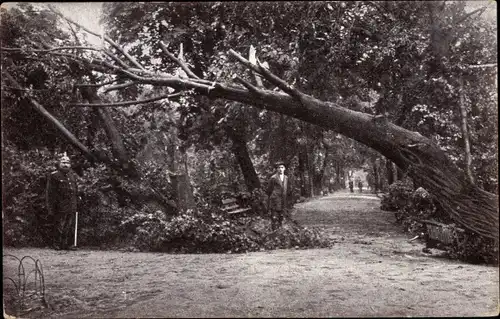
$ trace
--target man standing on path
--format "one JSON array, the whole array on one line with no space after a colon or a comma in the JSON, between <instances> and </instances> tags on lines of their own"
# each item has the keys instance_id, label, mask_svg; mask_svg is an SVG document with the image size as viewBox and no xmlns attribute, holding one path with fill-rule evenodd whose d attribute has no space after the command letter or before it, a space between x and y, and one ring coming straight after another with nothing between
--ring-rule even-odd
<instances>
[{"instance_id":1,"label":"man standing on path","mask_svg":"<svg viewBox=\"0 0 500 319\"><path fill-rule=\"evenodd\" d=\"M280 161L275 164L276 169L276 173L269 179L266 192L268 196L268 212L270 213L272 222L272 229L275 230L282 226L283 219L285 214L287 214L288 207L291 191L291 187L288 182L288 177L284 173L286 168L284 162Z\"/></svg>"},{"instance_id":2,"label":"man standing on path","mask_svg":"<svg viewBox=\"0 0 500 319\"><path fill-rule=\"evenodd\" d=\"M355 192L353 191L354 185L353 181L350 177L348 184L349 182L349 188L351 193Z\"/></svg>"},{"instance_id":3,"label":"man standing on path","mask_svg":"<svg viewBox=\"0 0 500 319\"><path fill-rule=\"evenodd\" d=\"M58 170L50 174L47 179L46 194L46 199L49 217L53 221L54 232L53 247L57 250L76 250L76 246L72 245L73 235L76 230L75 223L75 219L77 211L77 193L76 174L72 171L69 157L64 153L61 157L59 163Z\"/></svg>"}]
</instances>

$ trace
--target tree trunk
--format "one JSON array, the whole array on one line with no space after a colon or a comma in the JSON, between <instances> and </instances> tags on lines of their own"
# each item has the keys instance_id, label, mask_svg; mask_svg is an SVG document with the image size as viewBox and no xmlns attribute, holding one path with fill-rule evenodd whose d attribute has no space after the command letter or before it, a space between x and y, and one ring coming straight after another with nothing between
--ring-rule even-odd
<instances>
[{"instance_id":1,"label":"tree trunk","mask_svg":"<svg viewBox=\"0 0 500 319\"><path fill-rule=\"evenodd\" d=\"M251 192L255 189L260 188L261 184L250 157L246 141L244 137L242 132L238 132L237 129L228 126L227 131L228 135L231 139L233 144L232 146L232 150L237 160L244 178L246 186L248 191Z\"/></svg>"},{"instance_id":2,"label":"tree trunk","mask_svg":"<svg viewBox=\"0 0 500 319\"><path fill-rule=\"evenodd\" d=\"M298 160L298 167L301 184L300 185L301 192L301 196L308 197L308 194L306 186L307 175L306 174L306 154L303 147L302 145L299 149Z\"/></svg>"},{"instance_id":3,"label":"tree trunk","mask_svg":"<svg viewBox=\"0 0 500 319\"><path fill-rule=\"evenodd\" d=\"M314 165L312 155L312 150L306 144L305 149L306 147L306 159L308 178L308 185L310 197L314 197L315 196L314 187Z\"/></svg>"},{"instance_id":4,"label":"tree trunk","mask_svg":"<svg viewBox=\"0 0 500 319\"><path fill-rule=\"evenodd\" d=\"M322 101L298 91L262 67L253 65L234 51L230 49L229 54L248 68L260 73L269 81L280 88L282 92L257 88L241 78L236 78L243 86L196 79L187 79L169 76L150 76L123 70L123 74L140 83L167 86L181 90L194 89L197 93L213 98L220 98L243 103L296 118L303 121L331 130L353 139L377 151L408 173L411 178L420 180L422 186L435 196L440 205L458 224L475 233L498 241L498 196L484 191L471 184L464 173L459 170L440 148L429 139L420 134L395 125L382 117L374 116L342 107L335 103Z\"/></svg>"},{"instance_id":5,"label":"tree trunk","mask_svg":"<svg viewBox=\"0 0 500 319\"><path fill-rule=\"evenodd\" d=\"M389 160L386 160L386 172L388 185L390 185L394 183L394 167L393 163Z\"/></svg>"},{"instance_id":6,"label":"tree trunk","mask_svg":"<svg viewBox=\"0 0 500 319\"><path fill-rule=\"evenodd\" d=\"M31 103L35 110L39 112L43 117L53 124L66 139L75 147L82 152L84 156L91 161L96 161L98 160L87 147L86 147L58 120L39 103L34 98L29 98L30 103ZM18 88L22 88L16 80L5 70L5 75L14 87Z\"/></svg>"},{"instance_id":7,"label":"tree trunk","mask_svg":"<svg viewBox=\"0 0 500 319\"><path fill-rule=\"evenodd\" d=\"M457 168L440 148L429 139L416 132L410 131L379 118L363 113L354 111L340 107L333 103L321 101L309 96L302 97L300 102L293 97L282 93L278 93L265 90L259 93L260 99L256 99L253 92L226 87L221 84L207 95L214 97L219 97L252 105L260 108L285 114L342 134L364 144L380 153L392 161L399 167L407 172L410 177L421 180L421 185L432 194L436 195L436 199L451 217L463 227L486 237L498 240L498 197L494 194L486 192L469 183L465 175Z\"/></svg>"},{"instance_id":8,"label":"tree trunk","mask_svg":"<svg viewBox=\"0 0 500 319\"><path fill-rule=\"evenodd\" d=\"M404 171L400 168L396 166L395 165L396 171L396 179L398 180L402 180L404 177Z\"/></svg>"},{"instance_id":9,"label":"tree trunk","mask_svg":"<svg viewBox=\"0 0 500 319\"><path fill-rule=\"evenodd\" d=\"M372 160L373 176L373 181L374 193L377 194L380 190L379 184L380 186L379 179L379 173L378 166L376 160Z\"/></svg>"},{"instance_id":10,"label":"tree trunk","mask_svg":"<svg viewBox=\"0 0 500 319\"><path fill-rule=\"evenodd\" d=\"M195 207L193 192L190 182L189 175L187 169L187 160L185 155L185 151L181 151L179 148L177 138L177 132L175 129L171 129L168 137L165 133L163 136L168 142L167 152L170 159L169 164L169 175L174 192L174 196L177 207L181 212Z\"/></svg>"},{"instance_id":11,"label":"tree trunk","mask_svg":"<svg viewBox=\"0 0 500 319\"><path fill-rule=\"evenodd\" d=\"M470 147L470 138L468 130L467 119L467 113L465 103L463 88L463 81L464 80L460 79L460 89L459 87L460 100L459 105L461 117L461 125L462 137L464 141L465 163L465 171L470 183L472 184L474 183L474 179L472 171L472 159Z\"/></svg>"},{"instance_id":12,"label":"tree trunk","mask_svg":"<svg viewBox=\"0 0 500 319\"><path fill-rule=\"evenodd\" d=\"M335 171L336 176L335 179L335 188L334 190L336 191L340 189L344 189L345 187L345 183L343 182L344 178L344 170L341 166L339 162L337 162L335 166L336 170Z\"/></svg>"},{"instance_id":13,"label":"tree trunk","mask_svg":"<svg viewBox=\"0 0 500 319\"><path fill-rule=\"evenodd\" d=\"M121 135L114 122L111 116L110 111L105 108L99 108L95 107L94 109L97 113L102 122L107 135L112 145L113 161L115 163L122 167L124 171L135 177L138 177L138 173L131 164L130 160L123 142ZM87 100L89 104L98 103L102 103L96 92L96 88L86 87L82 87L80 90L83 98Z\"/></svg>"}]
</instances>

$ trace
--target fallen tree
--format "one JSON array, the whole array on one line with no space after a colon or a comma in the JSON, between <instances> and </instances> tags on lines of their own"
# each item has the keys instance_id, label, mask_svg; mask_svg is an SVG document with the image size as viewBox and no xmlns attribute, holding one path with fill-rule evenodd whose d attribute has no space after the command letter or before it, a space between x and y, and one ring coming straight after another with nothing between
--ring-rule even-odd
<instances>
[{"instance_id":1,"label":"fallen tree","mask_svg":"<svg viewBox=\"0 0 500 319\"><path fill-rule=\"evenodd\" d=\"M244 103L248 105L290 116L339 133L355 140L377 151L389 159L427 190L435 195L442 208L455 222L474 233L495 240L498 244L498 196L480 189L470 181L435 143L418 133L405 129L390 122L384 116L374 116L342 107L334 103L320 100L308 95L289 85L257 61L252 63L233 50L229 52L237 61L260 77L277 87L279 91L266 89L253 84L239 76L234 77L234 85L218 81L201 79L193 73L182 60L172 59L184 72L179 76L149 71L138 62L116 43L104 35L102 38L127 60L124 61L109 51L102 50L113 62L95 58L90 60L79 56L58 51L73 49L87 49L79 47L53 48L49 49L44 53L62 56L69 60L82 62L90 69L116 77L128 79L135 85L146 84L157 86L170 87L179 91L191 91L215 99L219 98ZM75 107L96 107L123 106L119 104L71 104ZM163 42L159 45L170 58L174 57ZM57 13L71 23L79 24ZM83 30L98 35L80 25Z\"/></svg>"}]
</instances>

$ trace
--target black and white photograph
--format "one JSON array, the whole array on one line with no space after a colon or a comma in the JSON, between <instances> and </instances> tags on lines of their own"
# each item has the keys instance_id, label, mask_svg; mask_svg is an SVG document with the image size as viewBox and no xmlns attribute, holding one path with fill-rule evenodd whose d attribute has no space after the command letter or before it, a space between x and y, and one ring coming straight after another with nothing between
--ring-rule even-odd
<instances>
[{"instance_id":1,"label":"black and white photograph","mask_svg":"<svg viewBox=\"0 0 500 319\"><path fill-rule=\"evenodd\" d=\"M433 1L42 2L4 2L0 9L1 75L2 250L3 318L278 318L483 317L499 315L498 82L497 0L459 1Z\"/></svg>"}]
</instances>

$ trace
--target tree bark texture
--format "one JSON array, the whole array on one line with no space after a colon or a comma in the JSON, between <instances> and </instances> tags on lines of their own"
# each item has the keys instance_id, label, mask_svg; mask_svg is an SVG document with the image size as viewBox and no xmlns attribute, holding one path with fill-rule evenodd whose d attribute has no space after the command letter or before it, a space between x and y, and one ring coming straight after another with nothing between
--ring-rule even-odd
<instances>
[{"instance_id":1,"label":"tree bark texture","mask_svg":"<svg viewBox=\"0 0 500 319\"><path fill-rule=\"evenodd\" d=\"M115 124L112 118L109 110L105 108L94 108L102 122L107 135L112 145L113 159L116 163L129 173L133 171L132 167L131 167L129 158L120 133ZM96 92L96 88L86 87L80 89L83 98L87 100L91 104L101 102ZM133 172L133 176L137 175L137 172Z\"/></svg>"},{"instance_id":2,"label":"tree bark texture","mask_svg":"<svg viewBox=\"0 0 500 319\"><path fill-rule=\"evenodd\" d=\"M459 105L461 117L461 129L462 137L464 141L465 165L465 170L470 183L474 183L474 179L472 171L472 159L470 145L470 138L468 129L467 118L467 110L466 110L464 94L463 89L463 81L461 78L460 82L460 86L459 90L460 98Z\"/></svg>"},{"instance_id":3,"label":"tree bark texture","mask_svg":"<svg viewBox=\"0 0 500 319\"><path fill-rule=\"evenodd\" d=\"M255 189L261 187L261 184L250 157L246 141L242 132L239 132L237 128L228 127L227 129L228 135L231 139L232 143L232 150L237 160L244 178L246 186L248 191L251 192Z\"/></svg>"},{"instance_id":4,"label":"tree bark texture","mask_svg":"<svg viewBox=\"0 0 500 319\"><path fill-rule=\"evenodd\" d=\"M394 183L394 165L390 160L386 160L386 172L388 185L390 185Z\"/></svg>"}]
</instances>

